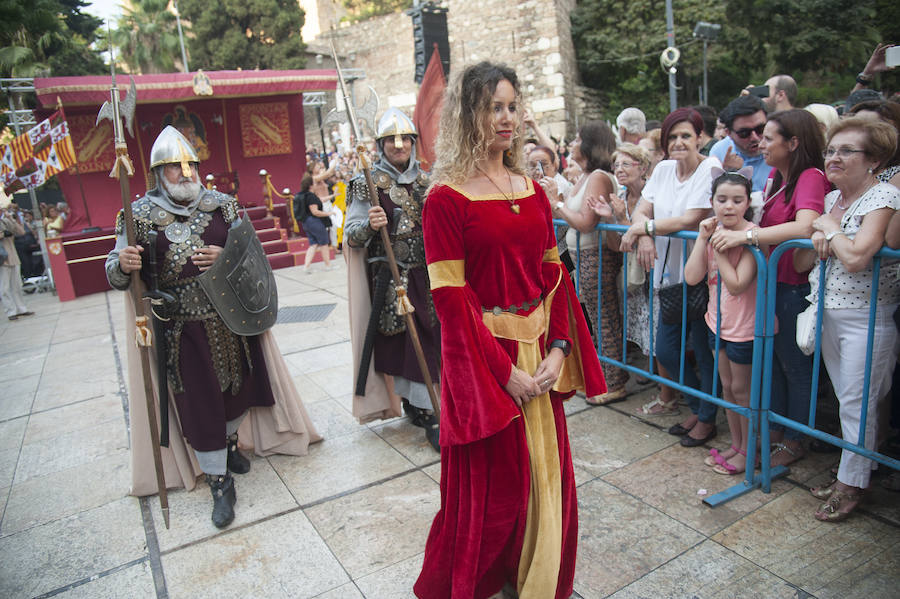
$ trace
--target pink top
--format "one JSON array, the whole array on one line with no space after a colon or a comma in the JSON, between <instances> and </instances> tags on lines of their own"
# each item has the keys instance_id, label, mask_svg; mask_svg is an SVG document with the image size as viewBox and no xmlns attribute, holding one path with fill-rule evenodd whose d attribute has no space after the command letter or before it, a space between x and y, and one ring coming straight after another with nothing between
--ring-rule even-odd
<instances>
[{"instance_id":1,"label":"pink top","mask_svg":"<svg viewBox=\"0 0 900 599\"><path fill-rule=\"evenodd\" d=\"M772 169L767 186L770 195L766 200L759 226L767 227L794 221L799 210L810 209L822 215L824 208L824 197L832 188L821 169L810 168L801 173L794 188L790 202L785 203L786 188L783 184L779 190L769 189L778 169ZM795 285L808 283L808 271L799 274L793 267L793 249L784 253L778 264L777 282ZM770 251L777 247L772 245Z\"/></svg>"},{"instance_id":2,"label":"pink top","mask_svg":"<svg viewBox=\"0 0 900 599\"><path fill-rule=\"evenodd\" d=\"M721 338L727 341L740 342L753 340L756 309L756 293L757 285L755 277L753 282L739 296L732 296L723 283L721 290L721 305L722 309ZM713 248L707 244L707 265L709 292L709 300L705 318L707 325L711 331L715 332L717 324L717 296L718 270ZM736 267L740 260L743 252L748 250L741 245L727 250L728 262ZM753 229L754 224L750 221L743 230Z\"/></svg>"}]
</instances>

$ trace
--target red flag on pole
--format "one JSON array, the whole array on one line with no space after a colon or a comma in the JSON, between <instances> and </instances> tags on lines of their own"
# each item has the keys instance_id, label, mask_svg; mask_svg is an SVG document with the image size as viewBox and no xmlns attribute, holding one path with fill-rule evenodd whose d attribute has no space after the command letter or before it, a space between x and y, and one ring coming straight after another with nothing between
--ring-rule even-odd
<instances>
[{"instance_id":1,"label":"red flag on pole","mask_svg":"<svg viewBox=\"0 0 900 599\"><path fill-rule=\"evenodd\" d=\"M435 159L434 149L439 127L440 115L446 83L437 44L434 44L434 49L424 75L419 91L413 117L413 122L418 133L418 140L416 146L416 155L425 170L431 170Z\"/></svg>"}]
</instances>

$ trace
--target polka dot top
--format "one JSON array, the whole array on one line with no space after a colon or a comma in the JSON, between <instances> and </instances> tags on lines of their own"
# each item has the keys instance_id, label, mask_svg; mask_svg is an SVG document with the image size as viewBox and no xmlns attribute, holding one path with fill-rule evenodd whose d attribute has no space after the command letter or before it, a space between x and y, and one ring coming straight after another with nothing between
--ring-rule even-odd
<instances>
[{"instance_id":1,"label":"polka dot top","mask_svg":"<svg viewBox=\"0 0 900 599\"><path fill-rule=\"evenodd\" d=\"M855 273L848 272L841 261L832 256L830 266L826 267L827 274L824 305L826 309L868 308L870 302L873 271L873 261L867 268ZM841 230L848 238L853 239L860 228L864 217L869 212L882 208L900 209L900 190L890 184L878 183L870 188L847 209L841 220ZM880 271L878 301L879 305L900 303L900 262L884 259ZM808 298L811 303L816 301L819 282L819 264L810 273L809 280L812 292ZM825 196L825 212L827 215L841 196L840 191L834 190Z\"/></svg>"}]
</instances>

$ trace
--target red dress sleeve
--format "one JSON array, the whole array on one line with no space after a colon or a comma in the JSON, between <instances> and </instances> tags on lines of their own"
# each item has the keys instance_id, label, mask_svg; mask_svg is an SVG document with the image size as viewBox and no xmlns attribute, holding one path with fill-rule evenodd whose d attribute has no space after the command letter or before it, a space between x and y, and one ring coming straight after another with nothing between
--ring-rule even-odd
<instances>
[{"instance_id":1,"label":"red dress sleeve","mask_svg":"<svg viewBox=\"0 0 900 599\"><path fill-rule=\"evenodd\" d=\"M512 367L510 357L482 322L481 303L465 279L465 250L463 236L467 201L442 186L434 186L424 205L422 217L426 256L434 305L441 324L442 392L441 445L458 445L482 439L501 431L520 412L503 387L508 381Z\"/></svg>"}]
</instances>

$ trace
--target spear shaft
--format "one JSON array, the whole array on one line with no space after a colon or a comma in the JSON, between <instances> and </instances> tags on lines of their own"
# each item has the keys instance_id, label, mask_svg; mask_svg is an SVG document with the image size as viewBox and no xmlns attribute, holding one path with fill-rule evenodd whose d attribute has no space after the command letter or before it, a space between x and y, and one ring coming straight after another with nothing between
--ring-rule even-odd
<instances>
[{"instance_id":1,"label":"spear shaft","mask_svg":"<svg viewBox=\"0 0 900 599\"><path fill-rule=\"evenodd\" d=\"M143 298L143 282L140 277L140 270L131 271L129 289L134 309L139 352L150 433L150 438L162 515L167 530L170 526L168 498L161 455L159 429L154 398L149 351L152 342L148 326L148 318ZM129 178L134 172L128 153L120 111L119 94L115 79L115 63L111 53L112 84L110 91L116 160L110 176L118 179L120 187L127 244L131 246L136 245L136 236L131 201L130 183ZM166 385L167 381L157 381L157 385ZM156 343L164 343L165 339L156 339ZM155 251L155 248L145 248L145 251ZM101 107L101 116L105 113Z\"/></svg>"}]
</instances>

